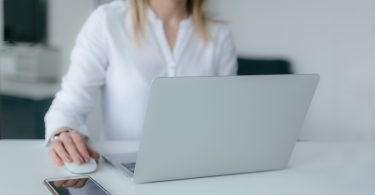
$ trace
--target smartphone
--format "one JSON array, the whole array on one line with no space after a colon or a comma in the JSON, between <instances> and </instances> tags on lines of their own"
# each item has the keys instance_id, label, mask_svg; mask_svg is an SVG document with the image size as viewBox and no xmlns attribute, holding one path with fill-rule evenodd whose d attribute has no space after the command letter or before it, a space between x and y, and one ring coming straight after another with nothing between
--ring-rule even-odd
<instances>
[{"instance_id":1,"label":"smartphone","mask_svg":"<svg viewBox=\"0 0 375 195\"><path fill-rule=\"evenodd\" d=\"M92 178L88 176L76 176L78 177L57 178L53 178L45 179L44 182L45 185L53 195L88 195L86 194L95 195L110 195L110 193L106 190Z\"/></svg>"}]
</instances>

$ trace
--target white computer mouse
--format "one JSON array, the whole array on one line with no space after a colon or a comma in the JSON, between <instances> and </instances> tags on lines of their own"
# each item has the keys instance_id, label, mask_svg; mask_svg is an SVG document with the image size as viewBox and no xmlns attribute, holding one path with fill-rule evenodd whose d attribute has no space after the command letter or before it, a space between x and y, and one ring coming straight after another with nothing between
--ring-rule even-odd
<instances>
[{"instance_id":1,"label":"white computer mouse","mask_svg":"<svg viewBox=\"0 0 375 195\"><path fill-rule=\"evenodd\" d=\"M81 164L69 163L65 163L65 168L71 172L77 174L84 174L94 172L97 168L97 164L95 160L91 158L89 162L87 163Z\"/></svg>"}]
</instances>

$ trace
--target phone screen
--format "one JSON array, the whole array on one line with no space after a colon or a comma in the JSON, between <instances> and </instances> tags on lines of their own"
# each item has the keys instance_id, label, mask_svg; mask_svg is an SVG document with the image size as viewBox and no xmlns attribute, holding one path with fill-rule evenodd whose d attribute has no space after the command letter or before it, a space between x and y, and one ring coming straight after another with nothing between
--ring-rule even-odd
<instances>
[{"instance_id":1,"label":"phone screen","mask_svg":"<svg viewBox=\"0 0 375 195\"><path fill-rule=\"evenodd\" d=\"M88 195L86 194L95 195L109 195L109 193L92 179L93 178L87 177L82 177L80 178L74 178L52 179L47 179L46 182L49 188L53 188L51 190L59 195Z\"/></svg>"}]
</instances>

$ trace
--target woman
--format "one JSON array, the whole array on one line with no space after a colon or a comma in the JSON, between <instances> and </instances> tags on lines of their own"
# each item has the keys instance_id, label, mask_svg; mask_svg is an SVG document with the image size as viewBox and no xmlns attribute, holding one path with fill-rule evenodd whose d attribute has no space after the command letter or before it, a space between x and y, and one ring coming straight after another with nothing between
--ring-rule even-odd
<instances>
[{"instance_id":1,"label":"woman","mask_svg":"<svg viewBox=\"0 0 375 195\"><path fill-rule=\"evenodd\" d=\"M88 162L90 158L98 159L100 155L88 146L84 138L88 137L89 133L85 124L86 117L93 107L98 93L102 94L103 120L103 138L111 140L139 140L149 91L152 80L157 77L234 75L236 71L236 56L231 33L225 25L207 17L203 10L205 0L130 0L126 2L117 1L101 6L91 15L78 36L75 48L72 53L70 68L63 80L61 90L56 96L45 118L46 128L46 140L51 143L50 154L55 164L62 166L65 162L73 162L79 164Z\"/></svg>"}]
</instances>

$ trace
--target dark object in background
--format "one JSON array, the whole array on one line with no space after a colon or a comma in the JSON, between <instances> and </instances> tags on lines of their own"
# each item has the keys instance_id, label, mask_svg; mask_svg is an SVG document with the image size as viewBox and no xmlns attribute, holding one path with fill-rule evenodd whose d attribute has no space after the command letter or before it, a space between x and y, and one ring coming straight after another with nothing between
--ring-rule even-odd
<instances>
[{"instance_id":1,"label":"dark object in background","mask_svg":"<svg viewBox=\"0 0 375 195\"><path fill-rule=\"evenodd\" d=\"M47 44L47 14L48 0L4 0L3 8L4 18L4 41L10 43L40 43Z\"/></svg>"},{"instance_id":2,"label":"dark object in background","mask_svg":"<svg viewBox=\"0 0 375 195\"><path fill-rule=\"evenodd\" d=\"M3 132L2 125L3 127L2 122L2 106L1 95L0 97L0 140L1 140L3 136L2 135L2 130Z\"/></svg>"},{"instance_id":3,"label":"dark object in background","mask_svg":"<svg viewBox=\"0 0 375 195\"><path fill-rule=\"evenodd\" d=\"M238 70L237 74L240 75L258 75L277 74L292 74L291 65L292 64L288 61L283 59L259 59L243 58L241 56L238 60Z\"/></svg>"},{"instance_id":4,"label":"dark object in background","mask_svg":"<svg viewBox=\"0 0 375 195\"><path fill-rule=\"evenodd\" d=\"M2 132L2 139L44 139L44 116L52 102L53 98L49 98L38 100L34 100L30 99L4 95L0 95L1 103L1 108L0 112L2 117L1 119L2 121L0 129Z\"/></svg>"}]
</instances>

